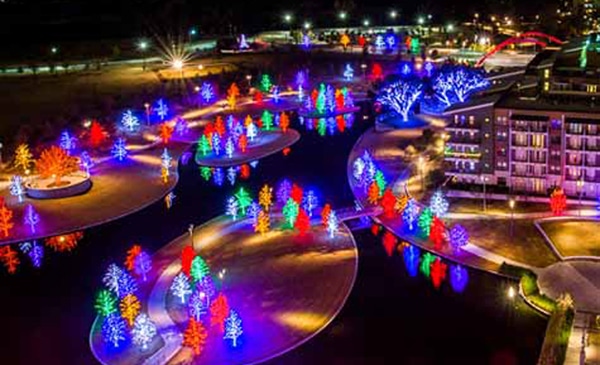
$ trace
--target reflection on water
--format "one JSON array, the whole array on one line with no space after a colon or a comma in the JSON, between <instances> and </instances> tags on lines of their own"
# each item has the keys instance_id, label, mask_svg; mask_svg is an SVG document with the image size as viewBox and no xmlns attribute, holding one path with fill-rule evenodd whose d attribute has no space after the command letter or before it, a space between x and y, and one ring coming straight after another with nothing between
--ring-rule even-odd
<instances>
[{"instance_id":1,"label":"reflection on water","mask_svg":"<svg viewBox=\"0 0 600 365\"><path fill-rule=\"evenodd\" d=\"M309 131L315 130L320 136L324 136L328 135L332 136L338 133L343 133L354 125L355 120L355 116L354 112L349 114L339 115L334 117L322 118L307 118L299 117L299 123Z\"/></svg>"}]
</instances>

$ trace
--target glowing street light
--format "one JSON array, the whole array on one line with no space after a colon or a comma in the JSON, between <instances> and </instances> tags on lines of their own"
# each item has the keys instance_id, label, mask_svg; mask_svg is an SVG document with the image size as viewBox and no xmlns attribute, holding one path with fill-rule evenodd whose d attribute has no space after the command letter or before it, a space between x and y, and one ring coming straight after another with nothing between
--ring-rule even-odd
<instances>
[{"instance_id":1,"label":"glowing street light","mask_svg":"<svg viewBox=\"0 0 600 365\"><path fill-rule=\"evenodd\" d=\"M309 29L313 26L312 25L311 23L307 21L307 22L304 23L304 29L308 30Z\"/></svg>"},{"instance_id":2,"label":"glowing street light","mask_svg":"<svg viewBox=\"0 0 600 365\"><path fill-rule=\"evenodd\" d=\"M395 19L397 18L398 14L396 10L391 10L389 14L390 18Z\"/></svg>"},{"instance_id":3,"label":"glowing street light","mask_svg":"<svg viewBox=\"0 0 600 365\"><path fill-rule=\"evenodd\" d=\"M454 25L452 24L448 24L446 28L448 32L453 32L454 30Z\"/></svg>"},{"instance_id":4,"label":"glowing street light","mask_svg":"<svg viewBox=\"0 0 600 365\"><path fill-rule=\"evenodd\" d=\"M348 19L347 18L347 13L345 11L341 11L338 15L339 19L344 20Z\"/></svg>"},{"instance_id":5,"label":"glowing street light","mask_svg":"<svg viewBox=\"0 0 600 365\"><path fill-rule=\"evenodd\" d=\"M370 21L367 19L366 18L363 22L363 26L368 27L370 25Z\"/></svg>"},{"instance_id":6,"label":"glowing street light","mask_svg":"<svg viewBox=\"0 0 600 365\"><path fill-rule=\"evenodd\" d=\"M192 36L198 35L197 34L197 30L195 28L191 28L189 31L189 35Z\"/></svg>"},{"instance_id":7,"label":"glowing street light","mask_svg":"<svg viewBox=\"0 0 600 365\"><path fill-rule=\"evenodd\" d=\"M422 25L426 22L425 21L424 17L420 16L421 17L418 17L417 21L418 25Z\"/></svg>"},{"instance_id":8,"label":"glowing street light","mask_svg":"<svg viewBox=\"0 0 600 365\"><path fill-rule=\"evenodd\" d=\"M293 16L291 14L287 13L283 15L283 19L285 23L289 23L288 24L292 22L293 18Z\"/></svg>"},{"instance_id":9,"label":"glowing street light","mask_svg":"<svg viewBox=\"0 0 600 365\"><path fill-rule=\"evenodd\" d=\"M58 52L58 48L54 46L52 47L51 48L51 52L52 54L56 54Z\"/></svg>"},{"instance_id":10,"label":"glowing street light","mask_svg":"<svg viewBox=\"0 0 600 365\"><path fill-rule=\"evenodd\" d=\"M145 51L148 47L148 42L144 40L143 40L138 43L138 49L142 51Z\"/></svg>"},{"instance_id":11,"label":"glowing street light","mask_svg":"<svg viewBox=\"0 0 600 365\"><path fill-rule=\"evenodd\" d=\"M513 286L510 286L507 292L507 296L510 300L514 299L516 295L516 291Z\"/></svg>"},{"instance_id":12,"label":"glowing street light","mask_svg":"<svg viewBox=\"0 0 600 365\"><path fill-rule=\"evenodd\" d=\"M172 67L177 70L182 70L184 65L183 62L183 60L179 59L174 59L172 62Z\"/></svg>"}]
</instances>

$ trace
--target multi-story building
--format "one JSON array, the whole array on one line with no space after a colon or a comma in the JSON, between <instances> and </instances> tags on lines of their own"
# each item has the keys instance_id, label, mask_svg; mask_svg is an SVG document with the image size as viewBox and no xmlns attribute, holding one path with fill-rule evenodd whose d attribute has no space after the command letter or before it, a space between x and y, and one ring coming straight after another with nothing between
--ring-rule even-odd
<instances>
[{"instance_id":1,"label":"multi-story building","mask_svg":"<svg viewBox=\"0 0 600 365\"><path fill-rule=\"evenodd\" d=\"M563 187L568 195L594 199L600 196L600 34L593 34L584 38L573 40L563 46L560 51L543 51L530 63L522 76L507 90L477 96L467 103L453 106L445 112L449 137L446 154L446 174L463 183L496 185L507 188L516 193L547 195L550 190L558 186Z\"/></svg>"}]
</instances>

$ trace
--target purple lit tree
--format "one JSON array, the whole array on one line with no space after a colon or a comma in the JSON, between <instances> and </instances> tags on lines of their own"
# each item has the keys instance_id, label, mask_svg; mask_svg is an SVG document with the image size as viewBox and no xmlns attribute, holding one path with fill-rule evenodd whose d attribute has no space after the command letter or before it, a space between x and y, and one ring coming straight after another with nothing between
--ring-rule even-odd
<instances>
[{"instance_id":1,"label":"purple lit tree","mask_svg":"<svg viewBox=\"0 0 600 365\"><path fill-rule=\"evenodd\" d=\"M291 183L288 179L284 179L280 184L278 188L276 193L277 199L278 202L283 205L286 204L290 196L292 188L292 184Z\"/></svg>"},{"instance_id":2,"label":"purple lit tree","mask_svg":"<svg viewBox=\"0 0 600 365\"><path fill-rule=\"evenodd\" d=\"M114 263L109 265L103 277L102 281L106 288L107 288L117 295L120 291L120 277L124 274L124 270L120 267Z\"/></svg>"},{"instance_id":3,"label":"purple lit tree","mask_svg":"<svg viewBox=\"0 0 600 365\"><path fill-rule=\"evenodd\" d=\"M23 218L24 223L30 227L31 233L35 233L35 228L38 223L39 223L40 219L39 215L35 210L33 207L34 206L30 204L26 207L25 211L24 220Z\"/></svg>"},{"instance_id":4,"label":"purple lit tree","mask_svg":"<svg viewBox=\"0 0 600 365\"><path fill-rule=\"evenodd\" d=\"M449 233L450 243L457 252L468 243L469 237L468 233L464 227L456 223L452 228Z\"/></svg>"},{"instance_id":5,"label":"purple lit tree","mask_svg":"<svg viewBox=\"0 0 600 365\"><path fill-rule=\"evenodd\" d=\"M200 321L201 316L207 313L209 308L209 300L207 295L203 291L197 290L191 294L191 296L189 301L188 308L190 316L194 318L196 321Z\"/></svg>"},{"instance_id":6,"label":"purple lit tree","mask_svg":"<svg viewBox=\"0 0 600 365\"><path fill-rule=\"evenodd\" d=\"M415 104L421 97L423 90L423 86L421 82L416 80L399 80L383 88L376 100L385 107L389 108L396 113L400 115L405 122L409 120L409 115L411 110Z\"/></svg>"},{"instance_id":7,"label":"purple lit tree","mask_svg":"<svg viewBox=\"0 0 600 365\"><path fill-rule=\"evenodd\" d=\"M135 257L134 264L134 270L137 275L142 277L142 281L146 281L148 272L150 272L152 268L152 263L150 255L146 251L142 251Z\"/></svg>"}]
</instances>

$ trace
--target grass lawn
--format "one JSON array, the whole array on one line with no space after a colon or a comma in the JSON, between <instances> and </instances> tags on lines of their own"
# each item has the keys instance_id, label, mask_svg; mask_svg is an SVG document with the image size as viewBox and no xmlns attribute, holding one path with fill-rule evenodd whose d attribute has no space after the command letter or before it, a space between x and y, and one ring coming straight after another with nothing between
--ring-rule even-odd
<instances>
[{"instance_id":1,"label":"grass lawn","mask_svg":"<svg viewBox=\"0 0 600 365\"><path fill-rule=\"evenodd\" d=\"M480 199L469 199L449 198L450 208L450 212L461 213L483 213L483 201ZM528 202L516 202L514 213L526 213L549 212L550 208L549 204ZM508 205L508 201L494 200L486 199L486 212L491 214L504 213L510 213L510 209Z\"/></svg>"},{"instance_id":2,"label":"grass lawn","mask_svg":"<svg viewBox=\"0 0 600 365\"><path fill-rule=\"evenodd\" d=\"M469 233L471 241L478 246L516 261L538 267L545 267L557 262L557 258L548 246L541 235L530 220L514 220L513 234L511 237L511 223L510 219L487 220L447 220L453 224L460 224L464 226Z\"/></svg>"},{"instance_id":3,"label":"grass lawn","mask_svg":"<svg viewBox=\"0 0 600 365\"><path fill-rule=\"evenodd\" d=\"M564 256L600 256L600 237L597 233L600 228L600 221L582 220L570 220L568 221L551 221L541 223L541 226L552 241L560 253Z\"/></svg>"}]
</instances>

